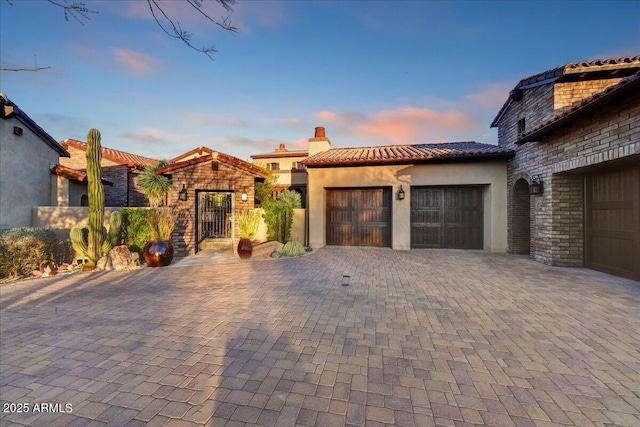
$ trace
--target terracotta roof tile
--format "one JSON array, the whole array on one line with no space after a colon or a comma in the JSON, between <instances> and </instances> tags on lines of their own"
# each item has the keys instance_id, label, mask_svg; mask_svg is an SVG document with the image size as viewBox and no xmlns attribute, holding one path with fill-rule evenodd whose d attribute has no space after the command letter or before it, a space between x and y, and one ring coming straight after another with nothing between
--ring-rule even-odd
<instances>
[{"instance_id":1,"label":"terracotta roof tile","mask_svg":"<svg viewBox=\"0 0 640 427\"><path fill-rule=\"evenodd\" d=\"M152 166L160 160L125 152L109 148L102 146L101 149L103 158L138 169L142 169L146 167ZM70 146L85 151L86 149L86 142L84 142L72 139L66 139L60 143L61 145L66 148Z\"/></svg>"},{"instance_id":2,"label":"terracotta roof tile","mask_svg":"<svg viewBox=\"0 0 640 427\"><path fill-rule=\"evenodd\" d=\"M591 73L595 72L608 73L612 77L627 77L634 74L640 67L640 55L635 56L627 56L616 58L589 60L582 61L574 63L570 63L521 79L515 87L511 90L507 99L489 127L497 127L500 120L513 101L521 99L523 90L544 84L551 83L568 79L579 79L585 73Z\"/></svg>"},{"instance_id":3,"label":"terracotta roof tile","mask_svg":"<svg viewBox=\"0 0 640 427\"><path fill-rule=\"evenodd\" d=\"M170 173L176 170L213 160L216 160L233 166L256 176L264 178L268 177L268 172L261 168L251 163L245 161L233 156L210 149L206 147L201 147L198 149L192 150L182 155L175 157L178 159L188 157L192 154L196 153L211 152L208 154L186 160L170 163L155 170L157 173L164 174Z\"/></svg>"},{"instance_id":4,"label":"terracotta roof tile","mask_svg":"<svg viewBox=\"0 0 640 427\"><path fill-rule=\"evenodd\" d=\"M272 158L295 157L308 157L308 150L290 150L286 149L285 145L283 142L278 148L271 152L259 154L251 155L251 159L265 159Z\"/></svg>"},{"instance_id":5,"label":"terracotta roof tile","mask_svg":"<svg viewBox=\"0 0 640 427\"><path fill-rule=\"evenodd\" d=\"M87 175L86 171L82 170L73 169L63 165L57 164L59 165L54 165L51 169L52 174L59 176L66 177L67 179L74 180L80 182L87 182ZM115 184L113 182L102 177L101 180L105 185L113 186Z\"/></svg>"},{"instance_id":6,"label":"terracotta roof tile","mask_svg":"<svg viewBox=\"0 0 640 427\"><path fill-rule=\"evenodd\" d=\"M579 103L566 110L532 129L522 134L515 143L517 144L523 144L537 139L556 128L571 120L572 120L597 108L604 102L608 102L632 90L636 90L640 89L640 72L629 77L622 79L618 84L608 87L603 91L584 99Z\"/></svg>"},{"instance_id":7,"label":"terracotta roof tile","mask_svg":"<svg viewBox=\"0 0 640 427\"><path fill-rule=\"evenodd\" d=\"M495 158L509 158L513 156L513 151L499 146L472 142L455 142L451 143L377 146L352 148L337 148L322 152L300 162L308 167L349 166L421 163L463 160L475 160Z\"/></svg>"}]
</instances>

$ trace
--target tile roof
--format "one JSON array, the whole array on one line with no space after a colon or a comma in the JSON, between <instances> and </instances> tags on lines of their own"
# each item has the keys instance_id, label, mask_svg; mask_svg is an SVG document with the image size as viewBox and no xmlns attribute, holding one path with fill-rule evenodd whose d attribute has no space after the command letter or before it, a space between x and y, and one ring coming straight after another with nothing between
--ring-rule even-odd
<instances>
[{"instance_id":1,"label":"tile roof","mask_svg":"<svg viewBox=\"0 0 640 427\"><path fill-rule=\"evenodd\" d=\"M214 150L207 147L202 146L179 155L169 160L169 163L176 163L181 161L184 159L191 157L196 157L214 153Z\"/></svg>"},{"instance_id":2,"label":"tile roof","mask_svg":"<svg viewBox=\"0 0 640 427\"><path fill-rule=\"evenodd\" d=\"M73 169L63 165L58 164L51 167L51 171L53 175L65 177L71 180L74 180L80 182L87 182L87 175L86 171L82 170ZM101 180L106 185L112 186L115 184L113 182L102 177Z\"/></svg>"},{"instance_id":3,"label":"tile roof","mask_svg":"<svg viewBox=\"0 0 640 427\"><path fill-rule=\"evenodd\" d=\"M50 135L42 128L3 93L0 93L0 118L5 119L15 118L40 138L44 142L61 156L64 157L70 157L70 154Z\"/></svg>"},{"instance_id":4,"label":"tile roof","mask_svg":"<svg viewBox=\"0 0 640 427\"><path fill-rule=\"evenodd\" d=\"M640 67L640 55L635 56L627 56L616 58L610 58L605 60L597 59L591 61L587 60L575 63L570 63L521 79L515 87L510 92L507 100L491 124L491 127L497 127L500 120L510 105L512 101L521 99L522 91L534 87L558 81L570 80L577 80L584 78L585 74L598 72L607 74L607 77L626 77L635 73Z\"/></svg>"},{"instance_id":5,"label":"tile roof","mask_svg":"<svg viewBox=\"0 0 640 427\"><path fill-rule=\"evenodd\" d=\"M308 167L353 166L424 163L454 161L471 161L485 159L505 159L513 157L514 151L499 146L474 142L454 142L450 143L405 145L395 145L352 148L338 148L319 153L300 162Z\"/></svg>"},{"instance_id":6,"label":"tile roof","mask_svg":"<svg viewBox=\"0 0 640 427\"><path fill-rule=\"evenodd\" d=\"M210 149L206 147L201 147L198 149L192 150L182 155L175 157L178 159L188 157L192 154L199 152L212 152L208 154L182 161L174 162L168 164L155 170L160 174L165 174L194 165L214 160L230 165L245 171L255 176L266 178L268 177L268 172L262 168L233 156Z\"/></svg>"},{"instance_id":7,"label":"tile roof","mask_svg":"<svg viewBox=\"0 0 640 427\"><path fill-rule=\"evenodd\" d=\"M101 149L103 158L134 168L141 169L154 165L160 160L121 151L102 146ZM61 142L62 147L73 147L81 150L86 151L86 142L79 141L74 139L66 139Z\"/></svg>"},{"instance_id":8,"label":"tile roof","mask_svg":"<svg viewBox=\"0 0 640 427\"><path fill-rule=\"evenodd\" d=\"M521 135L515 143L519 145L535 140L570 121L601 107L604 104L618 99L623 95L640 91L640 71L629 77L623 79L617 84L609 87L602 91L582 100L581 102L577 104Z\"/></svg>"},{"instance_id":9,"label":"tile roof","mask_svg":"<svg viewBox=\"0 0 640 427\"><path fill-rule=\"evenodd\" d=\"M308 157L308 150L289 150L285 148L285 144L280 144L279 148L271 152L267 153L251 155L251 159L265 159L272 158L295 157Z\"/></svg>"}]
</instances>

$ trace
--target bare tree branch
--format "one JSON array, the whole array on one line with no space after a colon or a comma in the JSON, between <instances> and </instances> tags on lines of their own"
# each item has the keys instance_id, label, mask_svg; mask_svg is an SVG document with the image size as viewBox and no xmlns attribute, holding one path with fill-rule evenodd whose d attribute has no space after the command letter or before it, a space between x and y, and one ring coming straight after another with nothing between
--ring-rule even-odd
<instances>
[{"instance_id":1,"label":"bare tree branch","mask_svg":"<svg viewBox=\"0 0 640 427\"><path fill-rule=\"evenodd\" d=\"M0 71L13 71L17 72L22 71L38 71L46 69L50 69L52 67L47 66L47 67L26 68L0 68Z\"/></svg>"},{"instance_id":2,"label":"bare tree branch","mask_svg":"<svg viewBox=\"0 0 640 427\"><path fill-rule=\"evenodd\" d=\"M159 0L146 0L152 15L155 21L162 31L170 37L180 41L195 51L203 53L213 60L212 54L218 51L212 46L199 48L193 45L190 33L182 29L179 22L166 13ZM99 13L88 8L85 2L80 1L58 0L46 0L51 4L63 9L65 18L68 22L72 18L82 25L87 21L91 19L90 14ZM205 18L226 31L235 32L239 29L232 25L228 17L222 17L218 20L214 19L202 9L203 5L206 0L185 0L184 4L188 5L199 13ZM229 13L234 12L232 7L236 2L236 0L209 0L214 1L223 7ZM6 0L9 4L13 6L12 0Z\"/></svg>"}]
</instances>

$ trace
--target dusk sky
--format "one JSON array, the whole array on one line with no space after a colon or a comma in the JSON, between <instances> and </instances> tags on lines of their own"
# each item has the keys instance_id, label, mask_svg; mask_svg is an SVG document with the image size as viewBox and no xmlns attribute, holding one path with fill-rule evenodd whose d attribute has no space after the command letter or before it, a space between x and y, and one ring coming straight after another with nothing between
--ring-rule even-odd
<instances>
[{"instance_id":1,"label":"dusk sky","mask_svg":"<svg viewBox=\"0 0 640 427\"><path fill-rule=\"evenodd\" d=\"M84 1L90 9L98 12L82 25L72 18L66 22L62 9L42 0L0 0L0 68L52 67L38 72L0 71L0 90L57 140L72 138L84 141L90 127L101 130L103 146L166 160L201 145L248 160L250 155L273 151L282 142L290 149L304 149L316 126L324 126L333 147L469 141L497 144L497 130L488 127L518 80L570 62L640 54L640 1L238 1L229 21L240 29L235 33L226 33L178 0L163 2L198 47L213 44L218 50L213 60L166 36L153 20L145 1ZM215 18L228 15L219 6L205 0L205 11Z\"/></svg>"}]
</instances>

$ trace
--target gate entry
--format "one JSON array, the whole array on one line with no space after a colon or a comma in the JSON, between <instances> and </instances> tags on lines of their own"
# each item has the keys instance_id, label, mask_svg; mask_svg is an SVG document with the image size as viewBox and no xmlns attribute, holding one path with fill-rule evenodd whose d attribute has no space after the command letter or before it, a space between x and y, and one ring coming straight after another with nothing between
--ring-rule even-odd
<instances>
[{"instance_id":1,"label":"gate entry","mask_svg":"<svg viewBox=\"0 0 640 427\"><path fill-rule=\"evenodd\" d=\"M226 192L206 191L200 191L197 199L198 227L197 234L198 240L197 251L213 248L228 248L232 247L233 229L233 212L232 207L233 193Z\"/></svg>"}]
</instances>

